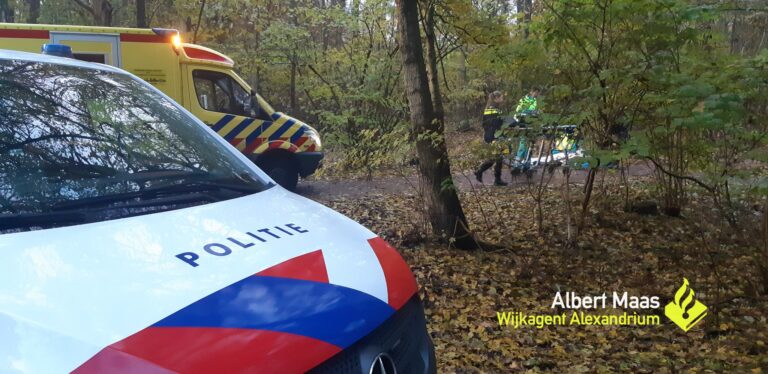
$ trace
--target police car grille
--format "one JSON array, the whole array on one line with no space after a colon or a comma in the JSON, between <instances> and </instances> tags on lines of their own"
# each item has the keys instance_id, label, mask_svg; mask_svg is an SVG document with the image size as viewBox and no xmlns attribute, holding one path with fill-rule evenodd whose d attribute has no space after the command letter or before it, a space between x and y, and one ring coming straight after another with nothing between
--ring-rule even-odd
<instances>
[{"instance_id":1,"label":"police car grille","mask_svg":"<svg viewBox=\"0 0 768 374\"><path fill-rule=\"evenodd\" d=\"M402 308L375 330L359 341L312 370L310 373L318 374L333 373L369 373L371 359L380 353L386 353L392 358L398 373L426 373L426 364L422 357L430 357L430 343L426 329L423 310L417 295L408 302Z\"/></svg>"}]
</instances>

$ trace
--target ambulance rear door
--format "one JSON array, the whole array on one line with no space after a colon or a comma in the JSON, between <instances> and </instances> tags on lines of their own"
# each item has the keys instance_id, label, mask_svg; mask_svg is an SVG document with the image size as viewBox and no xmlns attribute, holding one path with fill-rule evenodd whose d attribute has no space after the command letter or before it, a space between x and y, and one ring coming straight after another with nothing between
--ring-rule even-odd
<instances>
[{"instance_id":1,"label":"ambulance rear door","mask_svg":"<svg viewBox=\"0 0 768 374\"><path fill-rule=\"evenodd\" d=\"M121 41L120 46L122 68L128 71L154 86L188 109L185 101L181 68L178 53L167 36L160 35L123 33L120 37Z\"/></svg>"},{"instance_id":2,"label":"ambulance rear door","mask_svg":"<svg viewBox=\"0 0 768 374\"><path fill-rule=\"evenodd\" d=\"M120 38L119 34L98 34L90 33L70 32L50 31L51 43L69 45L72 49L75 58L79 60L106 64L118 67L122 67L120 44Z\"/></svg>"}]
</instances>

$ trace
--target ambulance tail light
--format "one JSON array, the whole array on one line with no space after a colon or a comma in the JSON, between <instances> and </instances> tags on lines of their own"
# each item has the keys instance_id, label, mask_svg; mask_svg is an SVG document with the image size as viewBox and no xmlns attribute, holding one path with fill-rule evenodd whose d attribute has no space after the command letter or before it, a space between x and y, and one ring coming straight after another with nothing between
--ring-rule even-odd
<instances>
[{"instance_id":1,"label":"ambulance tail light","mask_svg":"<svg viewBox=\"0 0 768 374\"><path fill-rule=\"evenodd\" d=\"M208 48L200 46L187 44L183 46L184 53L190 58L193 59L206 60L220 63L224 63L230 65L234 65L234 61L228 57L220 53Z\"/></svg>"}]
</instances>

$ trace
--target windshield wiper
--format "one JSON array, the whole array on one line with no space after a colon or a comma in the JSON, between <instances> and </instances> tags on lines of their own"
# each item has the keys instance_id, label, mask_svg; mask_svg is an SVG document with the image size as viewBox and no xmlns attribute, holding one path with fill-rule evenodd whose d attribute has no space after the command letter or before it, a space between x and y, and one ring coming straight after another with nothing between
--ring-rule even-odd
<instances>
[{"instance_id":1,"label":"windshield wiper","mask_svg":"<svg viewBox=\"0 0 768 374\"><path fill-rule=\"evenodd\" d=\"M45 227L50 227L80 223L89 222L89 214L83 211L64 211L62 212L26 213L6 215L0 215L0 230L36 227L38 226Z\"/></svg>"},{"instance_id":2,"label":"windshield wiper","mask_svg":"<svg viewBox=\"0 0 768 374\"><path fill-rule=\"evenodd\" d=\"M0 215L0 231L12 229L29 229L37 227L47 228L124 218L164 211L173 209L151 209L158 207L176 207L180 205L189 206L206 201L214 202L222 199L206 193L189 193L187 194L175 194L164 197L148 199L136 199L136 197L126 198L124 194L112 199L111 203L125 202L118 205L106 203L106 199L100 199L95 203L87 199L75 201L67 207L58 206L47 212Z\"/></svg>"},{"instance_id":3,"label":"windshield wiper","mask_svg":"<svg viewBox=\"0 0 768 374\"><path fill-rule=\"evenodd\" d=\"M182 184L166 184L161 186L146 188L141 190L117 194L93 197L63 202L54 205L51 209L56 211L103 206L109 206L115 204L115 208L136 207L144 207L174 204L182 202L190 202L190 199L199 201L204 200L215 202L258 192L262 190L261 186L238 183L231 183L215 181L195 181Z\"/></svg>"},{"instance_id":4,"label":"windshield wiper","mask_svg":"<svg viewBox=\"0 0 768 374\"><path fill-rule=\"evenodd\" d=\"M205 202L217 202L263 191L264 186L244 176L231 176L233 177L208 180L201 180L184 183L170 183L130 192L94 197L62 202L52 205L49 211L33 213L0 214L0 231L16 229L32 229L36 227L47 228L64 226L123 218L176 209L180 206L188 207Z\"/></svg>"}]
</instances>

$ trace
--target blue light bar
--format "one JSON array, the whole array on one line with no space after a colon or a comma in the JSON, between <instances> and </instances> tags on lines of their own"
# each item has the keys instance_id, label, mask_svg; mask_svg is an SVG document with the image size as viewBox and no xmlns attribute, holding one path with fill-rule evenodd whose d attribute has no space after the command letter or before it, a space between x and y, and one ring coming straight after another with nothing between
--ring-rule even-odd
<instances>
[{"instance_id":1,"label":"blue light bar","mask_svg":"<svg viewBox=\"0 0 768 374\"><path fill-rule=\"evenodd\" d=\"M55 56L72 58L74 57L70 46L61 44L44 44L41 49L42 54Z\"/></svg>"}]
</instances>

